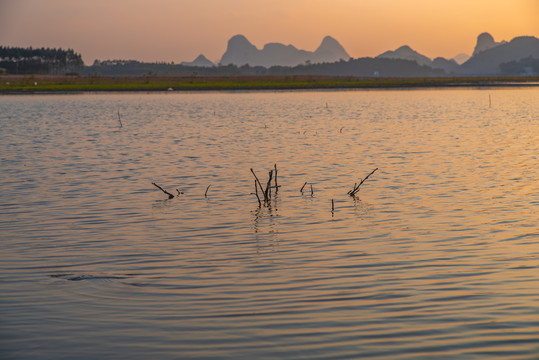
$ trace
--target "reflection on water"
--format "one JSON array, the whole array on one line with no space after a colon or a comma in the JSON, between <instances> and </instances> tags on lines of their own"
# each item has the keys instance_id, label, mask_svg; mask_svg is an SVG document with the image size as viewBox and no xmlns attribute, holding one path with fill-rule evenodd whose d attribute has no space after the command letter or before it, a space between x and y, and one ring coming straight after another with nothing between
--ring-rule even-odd
<instances>
[{"instance_id":1,"label":"reflection on water","mask_svg":"<svg viewBox=\"0 0 539 360\"><path fill-rule=\"evenodd\" d=\"M539 91L534 88L461 90L195 93L22 96L0 96L0 238L1 242L0 357L11 359L112 358L116 359L263 358L389 358L393 359L476 358L537 359L539 355L539 232L538 137ZM266 177L277 162L281 187L268 204L257 204L250 167ZM352 198L346 193L374 168L379 168ZM169 200L152 182L177 196ZM117 111L122 114L122 128L118 125Z\"/></svg>"}]
</instances>

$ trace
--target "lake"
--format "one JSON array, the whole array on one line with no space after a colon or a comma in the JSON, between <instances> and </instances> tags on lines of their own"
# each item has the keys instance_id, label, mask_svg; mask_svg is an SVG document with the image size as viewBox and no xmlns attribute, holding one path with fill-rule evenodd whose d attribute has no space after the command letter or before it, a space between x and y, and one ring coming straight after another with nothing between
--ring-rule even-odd
<instances>
[{"instance_id":1,"label":"lake","mask_svg":"<svg viewBox=\"0 0 539 360\"><path fill-rule=\"evenodd\" d=\"M76 95L4 95L0 99L0 359L273 359L539 359L539 87L415 90L80 94ZM276 163L279 188L267 204L258 204L251 167L264 185ZM353 198L346 193L376 168ZM176 196L170 200L152 182Z\"/></svg>"}]
</instances>

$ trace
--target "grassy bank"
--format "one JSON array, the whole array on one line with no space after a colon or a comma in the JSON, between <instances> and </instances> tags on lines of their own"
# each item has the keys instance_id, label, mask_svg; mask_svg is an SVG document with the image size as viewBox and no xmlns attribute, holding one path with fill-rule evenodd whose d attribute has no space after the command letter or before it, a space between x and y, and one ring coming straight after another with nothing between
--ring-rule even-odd
<instances>
[{"instance_id":1,"label":"grassy bank","mask_svg":"<svg viewBox=\"0 0 539 360\"><path fill-rule=\"evenodd\" d=\"M403 88L432 87L479 86L512 86L539 85L539 77L479 77L437 78L367 78L312 76L166 76L153 75L143 76L83 76L13 75L0 75L0 93L6 94L13 93L39 93L99 91L162 91L173 90L188 91L211 90L276 90L299 89L322 89Z\"/></svg>"}]
</instances>

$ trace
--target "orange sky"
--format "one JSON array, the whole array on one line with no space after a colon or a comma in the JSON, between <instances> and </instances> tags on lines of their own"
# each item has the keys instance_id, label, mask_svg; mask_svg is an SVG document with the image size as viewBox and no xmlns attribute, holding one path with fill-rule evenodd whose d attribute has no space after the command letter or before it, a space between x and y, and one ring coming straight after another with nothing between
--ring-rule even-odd
<instances>
[{"instance_id":1,"label":"orange sky","mask_svg":"<svg viewBox=\"0 0 539 360\"><path fill-rule=\"evenodd\" d=\"M478 34L485 31L490 32L497 41L508 40L521 35L539 36L539 0L263 0L0 0L0 45L11 46L55 47L72 48L81 53L86 63L92 63L94 59L133 59L145 61L190 61L203 52L212 61L219 60L226 48L226 42L232 35L243 34L260 49L267 41L292 44L301 49L314 50L325 35L332 35L342 44L352 57L374 56L406 44L426 56L450 58L462 52L471 54Z\"/></svg>"}]
</instances>

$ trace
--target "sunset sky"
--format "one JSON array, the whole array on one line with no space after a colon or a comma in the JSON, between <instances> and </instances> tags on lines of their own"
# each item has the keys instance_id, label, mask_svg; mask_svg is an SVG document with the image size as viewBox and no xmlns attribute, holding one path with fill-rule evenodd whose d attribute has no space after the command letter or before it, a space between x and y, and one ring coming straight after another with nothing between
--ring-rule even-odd
<instances>
[{"instance_id":1,"label":"sunset sky","mask_svg":"<svg viewBox=\"0 0 539 360\"><path fill-rule=\"evenodd\" d=\"M243 34L258 48L269 42L292 44L301 49L314 51L325 35L331 35L339 41L352 57L374 56L406 44L426 56L451 58L460 53L471 54L477 37L481 32L490 32L497 41L508 40L521 35L539 36L539 0L274 0L270 1L246 0L0 0L0 45L7 46L72 48L81 54L88 65L96 59L134 59L144 61L191 61L202 52L212 61L218 61L225 50L228 39L237 34Z\"/></svg>"}]
</instances>

